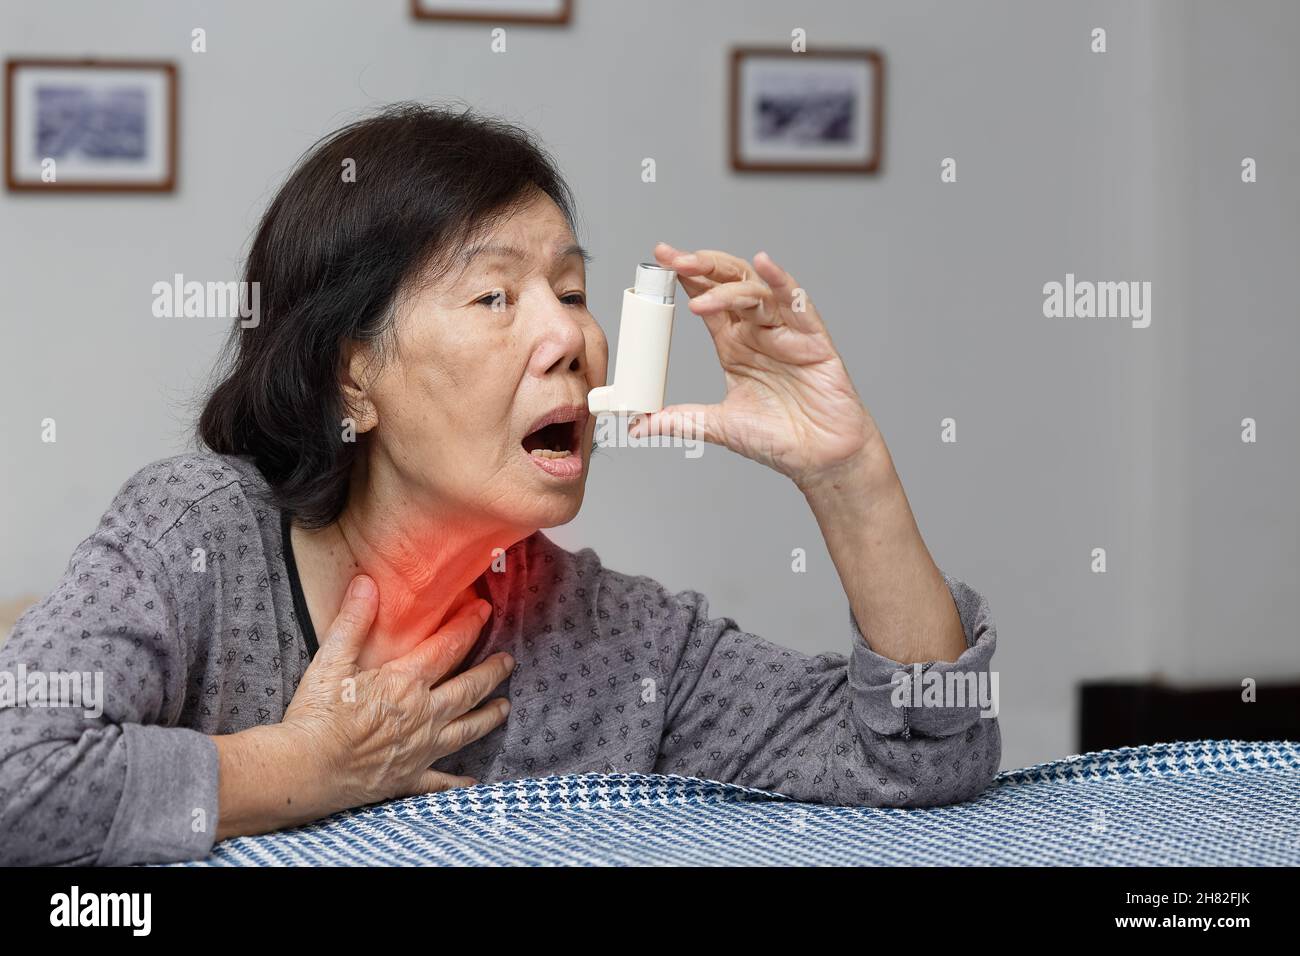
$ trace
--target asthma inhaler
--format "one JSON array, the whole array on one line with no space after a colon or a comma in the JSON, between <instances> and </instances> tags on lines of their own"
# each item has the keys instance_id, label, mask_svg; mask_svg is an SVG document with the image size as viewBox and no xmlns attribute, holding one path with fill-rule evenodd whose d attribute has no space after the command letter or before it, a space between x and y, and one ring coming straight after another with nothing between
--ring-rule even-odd
<instances>
[{"instance_id":1,"label":"asthma inhaler","mask_svg":"<svg viewBox=\"0 0 1300 956\"><path fill-rule=\"evenodd\" d=\"M634 286L624 291L613 384L593 389L588 396L589 412L594 415L605 413L643 413L659 411L663 408L673 319L676 272L651 263L640 263L637 268Z\"/></svg>"}]
</instances>

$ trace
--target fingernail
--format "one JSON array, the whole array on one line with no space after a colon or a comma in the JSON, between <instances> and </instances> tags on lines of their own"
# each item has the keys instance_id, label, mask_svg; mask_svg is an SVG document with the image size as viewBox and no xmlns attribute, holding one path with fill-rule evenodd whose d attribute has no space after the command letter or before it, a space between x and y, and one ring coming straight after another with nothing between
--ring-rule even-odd
<instances>
[{"instance_id":1,"label":"fingernail","mask_svg":"<svg viewBox=\"0 0 1300 956\"><path fill-rule=\"evenodd\" d=\"M503 715L508 715L511 710L511 704L509 700L505 698L501 698L501 703L499 706Z\"/></svg>"},{"instance_id":2,"label":"fingernail","mask_svg":"<svg viewBox=\"0 0 1300 956\"><path fill-rule=\"evenodd\" d=\"M367 576L361 575L354 578L350 587L350 596L360 599L365 599L369 598L375 594L375 587L374 582Z\"/></svg>"},{"instance_id":3,"label":"fingernail","mask_svg":"<svg viewBox=\"0 0 1300 956\"><path fill-rule=\"evenodd\" d=\"M504 653L502 658L503 662L509 669L513 670L515 666L515 660L510 654Z\"/></svg>"},{"instance_id":4,"label":"fingernail","mask_svg":"<svg viewBox=\"0 0 1300 956\"><path fill-rule=\"evenodd\" d=\"M486 601L481 601L478 611L481 621L485 623L492 611L492 605Z\"/></svg>"}]
</instances>

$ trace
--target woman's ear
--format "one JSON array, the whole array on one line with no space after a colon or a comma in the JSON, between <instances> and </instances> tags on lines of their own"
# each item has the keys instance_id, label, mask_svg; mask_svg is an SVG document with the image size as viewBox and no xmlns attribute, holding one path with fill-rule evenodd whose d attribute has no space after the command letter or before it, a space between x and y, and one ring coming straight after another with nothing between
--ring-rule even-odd
<instances>
[{"instance_id":1,"label":"woman's ear","mask_svg":"<svg viewBox=\"0 0 1300 956\"><path fill-rule=\"evenodd\" d=\"M355 422L355 432L359 434L372 430L378 423L378 411L370 396L369 385L373 383L377 366L376 357L368 344L351 341L344 347L343 366L340 375L340 386L348 412Z\"/></svg>"}]
</instances>

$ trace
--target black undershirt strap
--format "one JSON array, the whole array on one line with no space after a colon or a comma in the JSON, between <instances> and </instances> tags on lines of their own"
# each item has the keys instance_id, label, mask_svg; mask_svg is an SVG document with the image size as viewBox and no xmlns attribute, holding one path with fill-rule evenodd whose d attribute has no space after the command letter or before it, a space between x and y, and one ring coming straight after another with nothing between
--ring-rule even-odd
<instances>
[{"instance_id":1,"label":"black undershirt strap","mask_svg":"<svg viewBox=\"0 0 1300 956\"><path fill-rule=\"evenodd\" d=\"M282 510L281 526L284 555L296 616L308 649L309 659L314 658L319 648L317 637L305 599L292 546L291 535L291 516L288 510Z\"/></svg>"}]
</instances>

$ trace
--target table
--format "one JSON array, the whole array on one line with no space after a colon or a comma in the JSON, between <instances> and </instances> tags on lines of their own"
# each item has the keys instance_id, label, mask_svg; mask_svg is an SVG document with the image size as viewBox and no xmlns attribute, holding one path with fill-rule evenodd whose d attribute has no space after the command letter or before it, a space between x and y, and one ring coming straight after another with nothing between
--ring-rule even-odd
<instances>
[{"instance_id":1,"label":"table","mask_svg":"<svg viewBox=\"0 0 1300 956\"><path fill-rule=\"evenodd\" d=\"M839 807L802 803L765 791L686 777L633 774L585 774L514 781L404 799L346 812L303 828L221 842L207 859L178 866L343 865L1135 865L1300 865L1300 743L1205 740L1101 751L1001 773L981 797L961 805L922 809Z\"/></svg>"}]
</instances>

